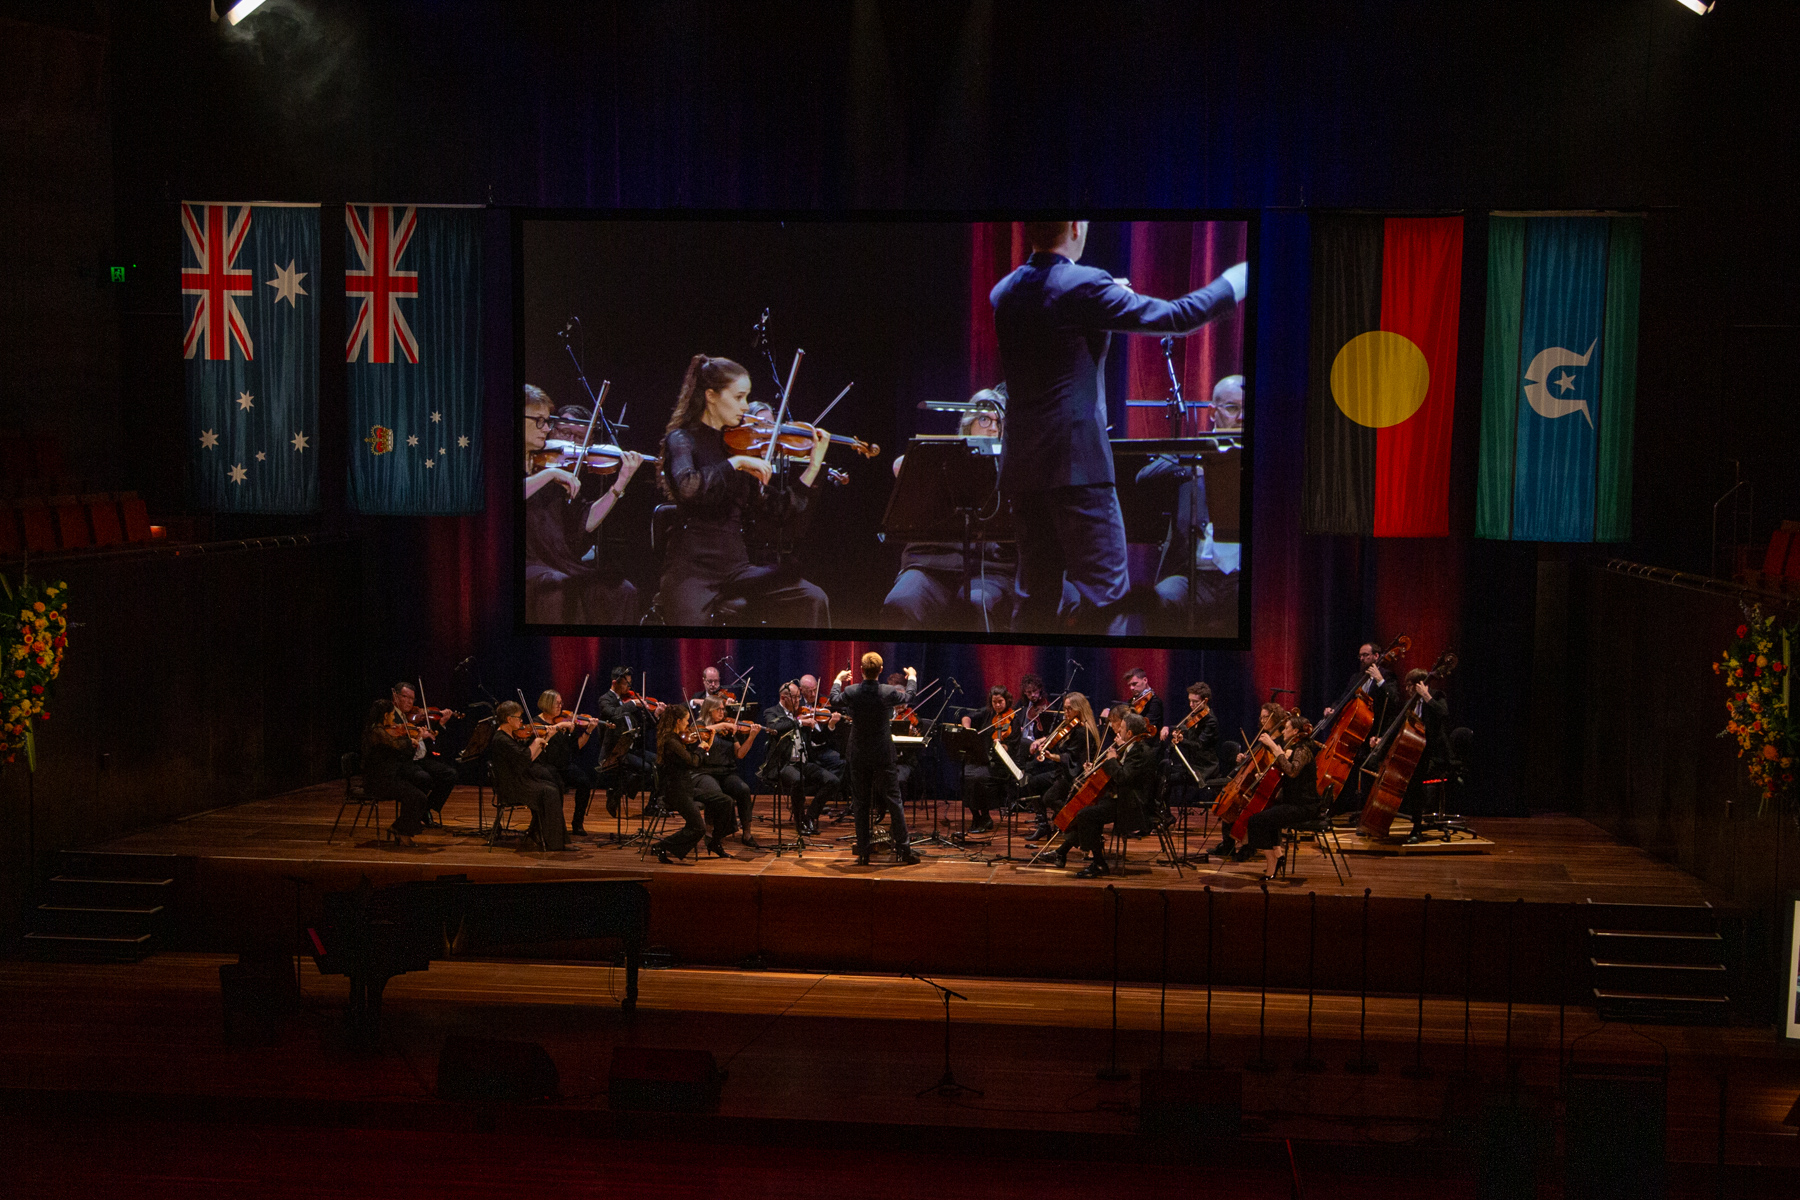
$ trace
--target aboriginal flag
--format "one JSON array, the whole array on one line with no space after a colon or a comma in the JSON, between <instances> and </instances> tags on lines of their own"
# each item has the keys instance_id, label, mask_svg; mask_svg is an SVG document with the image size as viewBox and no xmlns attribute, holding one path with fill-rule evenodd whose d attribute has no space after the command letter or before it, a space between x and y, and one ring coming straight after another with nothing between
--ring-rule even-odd
<instances>
[{"instance_id":1,"label":"aboriginal flag","mask_svg":"<svg viewBox=\"0 0 1800 1200\"><path fill-rule=\"evenodd\" d=\"M1313 295L1303 520L1307 532L1403 537L1446 537L1464 221L1461 217L1413 218L1347 215L1316 217L1313 227Z\"/></svg>"}]
</instances>

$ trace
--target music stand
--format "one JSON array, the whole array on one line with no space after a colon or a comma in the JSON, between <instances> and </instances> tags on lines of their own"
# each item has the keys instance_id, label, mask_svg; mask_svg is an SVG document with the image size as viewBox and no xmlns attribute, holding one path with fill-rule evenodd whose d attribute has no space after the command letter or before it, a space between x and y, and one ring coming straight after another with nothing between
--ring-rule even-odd
<instances>
[{"instance_id":1,"label":"music stand","mask_svg":"<svg viewBox=\"0 0 1800 1200\"><path fill-rule=\"evenodd\" d=\"M958 594L966 594L977 574L977 546L991 541L1012 541L1011 512L998 493L1000 439L955 436L917 436L907 447L882 523L881 537L902 544L917 542L955 543L961 545L962 581Z\"/></svg>"},{"instance_id":2,"label":"music stand","mask_svg":"<svg viewBox=\"0 0 1800 1200\"><path fill-rule=\"evenodd\" d=\"M940 725L940 735L946 756L959 764L959 799L964 803L965 813L969 812L966 800L967 771L970 766L985 766L988 749L993 743L989 733L955 724ZM935 816L933 838L936 843L963 849L968 848L967 819L965 815L964 832L945 839L937 835Z\"/></svg>"},{"instance_id":3,"label":"music stand","mask_svg":"<svg viewBox=\"0 0 1800 1200\"><path fill-rule=\"evenodd\" d=\"M1204 435L1200 436L1111 440L1117 478L1135 480L1138 468L1118 460L1143 456L1145 461L1159 456L1172 458L1179 468L1201 472L1203 478L1221 481L1227 486L1218 489L1218 511L1214 512L1214 487L1207 488L1207 505L1216 537L1222 532L1227 542L1238 537L1239 472L1222 470L1228 459L1233 467L1237 466L1238 443L1228 435ZM1134 487L1118 489L1128 542L1164 543L1170 528L1180 515L1180 488L1190 481L1176 480L1167 506L1153 502ZM1186 634L1193 637L1198 616L1198 552L1205 535L1204 526L1192 526L1184 531L1189 553L1185 571L1188 588L1183 620Z\"/></svg>"}]
</instances>

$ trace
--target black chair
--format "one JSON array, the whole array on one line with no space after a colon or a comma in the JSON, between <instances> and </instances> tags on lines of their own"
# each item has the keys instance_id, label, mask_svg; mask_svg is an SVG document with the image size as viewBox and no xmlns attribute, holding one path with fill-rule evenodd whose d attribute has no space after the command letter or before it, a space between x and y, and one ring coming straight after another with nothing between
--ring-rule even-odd
<instances>
[{"instance_id":1,"label":"black chair","mask_svg":"<svg viewBox=\"0 0 1800 1200\"><path fill-rule=\"evenodd\" d=\"M1430 814L1423 814L1418 828L1412 836L1417 837L1427 831L1437 831L1447 842L1460 833L1472 837L1478 835L1460 816L1448 812L1453 799L1456 808L1461 809L1473 752L1473 731L1467 727L1457 727L1449 733L1448 740L1451 758L1443 771L1425 780L1424 784L1434 802Z\"/></svg>"},{"instance_id":2,"label":"black chair","mask_svg":"<svg viewBox=\"0 0 1800 1200\"><path fill-rule=\"evenodd\" d=\"M493 789L493 820L487 836L488 845L491 850L503 835L511 832L510 821L515 810L527 805L499 785L490 762L486 767L487 784Z\"/></svg>"},{"instance_id":3,"label":"black chair","mask_svg":"<svg viewBox=\"0 0 1800 1200\"><path fill-rule=\"evenodd\" d=\"M328 845L332 842L344 811L352 805L357 806L350 831L353 838L358 824L364 820L366 814L371 827L380 831L378 823L380 800L368 792L360 774L360 754L354 751L343 754L339 761L345 784L344 798L328 838ZM399 814L396 807L396 821Z\"/></svg>"},{"instance_id":4,"label":"black chair","mask_svg":"<svg viewBox=\"0 0 1800 1200\"><path fill-rule=\"evenodd\" d=\"M1312 820L1304 821L1285 831L1281 857L1276 874L1292 874L1292 869L1296 862L1302 834L1310 834L1314 845L1330 864L1340 885L1351 876L1348 860L1341 847L1338 832L1328 813L1321 813Z\"/></svg>"}]
</instances>

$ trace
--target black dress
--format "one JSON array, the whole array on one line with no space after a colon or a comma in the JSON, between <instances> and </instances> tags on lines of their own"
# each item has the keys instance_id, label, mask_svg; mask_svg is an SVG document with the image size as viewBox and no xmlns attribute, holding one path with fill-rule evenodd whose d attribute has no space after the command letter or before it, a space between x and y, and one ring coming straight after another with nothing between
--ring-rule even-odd
<instances>
[{"instance_id":1,"label":"black dress","mask_svg":"<svg viewBox=\"0 0 1800 1200\"><path fill-rule=\"evenodd\" d=\"M1278 761L1277 768L1284 775L1275 801L1248 818L1246 848L1251 851L1272 849L1279 845L1281 831L1319 818L1322 805L1316 787L1316 744L1309 741L1291 750L1285 763Z\"/></svg>"},{"instance_id":2,"label":"black dress","mask_svg":"<svg viewBox=\"0 0 1800 1200\"><path fill-rule=\"evenodd\" d=\"M664 437L661 469L678 514L669 538L655 610L666 625L703 626L718 623L753 624L765 618L772 623L818 629L830 628L829 603L824 591L800 577L795 567L753 565L745 542L745 525L749 509L760 509L770 520L800 514L807 504L809 489L800 486L760 489L754 475L733 468L721 431L700 424L671 431ZM741 613L717 613L718 601L744 598L748 603Z\"/></svg>"}]
</instances>

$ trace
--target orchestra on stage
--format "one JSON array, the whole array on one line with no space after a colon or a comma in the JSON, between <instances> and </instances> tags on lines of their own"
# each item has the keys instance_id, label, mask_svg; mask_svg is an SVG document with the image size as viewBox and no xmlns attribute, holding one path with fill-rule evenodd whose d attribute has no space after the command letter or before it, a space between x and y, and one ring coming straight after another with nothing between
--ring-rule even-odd
<instances>
[{"instance_id":1,"label":"orchestra on stage","mask_svg":"<svg viewBox=\"0 0 1800 1200\"><path fill-rule=\"evenodd\" d=\"M1447 816L1469 732L1451 729L1446 689L1455 655L1406 670L1411 641L1403 637L1364 644L1337 701L1312 718L1273 699L1259 705L1250 734L1219 715L1208 682L1189 682L1168 707L1148 671L1133 666L1118 679L1115 699L1099 704L1071 686L1053 693L1036 673L971 691L951 678L921 682L912 664L893 672L873 649L841 668L779 681L765 705L750 671L715 663L668 702L638 691L630 665L590 672L569 708L558 690L464 700L460 712L425 705L423 680L398 683L367 713L360 766L368 793L395 806L389 836L402 847L423 836L477 834L532 854L627 846L670 866L698 859L847 850L858 865L917 865L929 855L1016 862L1023 868L1066 870L1076 854L1079 878L1108 877L1141 838L1157 863L1249 863L1268 882L1285 873L1287 848L1330 833L1404 845L1458 836L1459 824ZM482 786L476 830L449 830L442 813L457 781ZM606 821L589 823L590 797L604 793Z\"/></svg>"}]
</instances>

